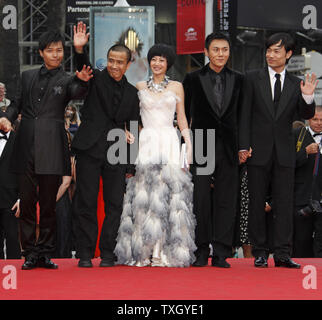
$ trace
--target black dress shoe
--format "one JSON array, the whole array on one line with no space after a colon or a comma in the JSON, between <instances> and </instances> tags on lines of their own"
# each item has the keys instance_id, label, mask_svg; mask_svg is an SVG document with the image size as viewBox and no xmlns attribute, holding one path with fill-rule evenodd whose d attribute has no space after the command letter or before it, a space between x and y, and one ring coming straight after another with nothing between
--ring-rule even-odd
<instances>
[{"instance_id":1,"label":"black dress shoe","mask_svg":"<svg viewBox=\"0 0 322 320\"><path fill-rule=\"evenodd\" d=\"M301 265L296 263L290 258L281 259L277 258L274 257L275 267L282 267L289 268L300 269L301 267Z\"/></svg>"},{"instance_id":2,"label":"black dress shoe","mask_svg":"<svg viewBox=\"0 0 322 320\"><path fill-rule=\"evenodd\" d=\"M194 267L203 267L208 265L208 256L203 255L199 255L201 256L198 256L196 260L192 265Z\"/></svg>"},{"instance_id":3,"label":"black dress shoe","mask_svg":"<svg viewBox=\"0 0 322 320\"><path fill-rule=\"evenodd\" d=\"M267 258L265 257L259 256L261 257L256 257L254 262L254 266L260 268L266 268L268 267Z\"/></svg>"},{"instance_id":4,"label":"black dress shoe","mask_svg":"<svg viewBox=\"0 0 322 320\"><path fill-rule=\"evenodd\" d=\"M115 265L114 259L103 258L101 261L99 266L102 267L111 267Z\"/></svg>"},{"instance_id":5,"label":"black dress shoe","mask_svg":"<svg viewBox=\"0 0 322 320\"><path fill-rule=\"evenodd\" d=\"M90 259L80 259L78 263L78 267L85 268L91 268L93 267L92 263Z\"/></svg>"},{"instance_id":6,"label":"black dress shoe","mask_svg":"<svg viewBox=\"0 0 322 320\"><path fill-rule=\"evenodd\" d=\"M36 258L26 257L25 261L21 268L23 270L30 270L36 268L38 266L38 262Z\"/></svg>"},{"instance_id":7,"label":"black dress shoe","mask_svg":"<svg viewBox=\"0 0 322 320\"><path fill-rule=\"evenodd\" d=\"M225 268L230 268L231 266L226 260L224 257L216 257L216 256L212 258L212 266L216 267Z\"/></svg>"},{"instance_id":8,"label":"black dress shoe","mask_svg":"<svg viewBox=\"0 0 322 320\"><path fill-rule=\"evenodd\" d=\"M58 265L51 261L52 260L48 257L40 257L38 260L38 267L49 269L58 269Z\"/></svg>"}]
</instances>

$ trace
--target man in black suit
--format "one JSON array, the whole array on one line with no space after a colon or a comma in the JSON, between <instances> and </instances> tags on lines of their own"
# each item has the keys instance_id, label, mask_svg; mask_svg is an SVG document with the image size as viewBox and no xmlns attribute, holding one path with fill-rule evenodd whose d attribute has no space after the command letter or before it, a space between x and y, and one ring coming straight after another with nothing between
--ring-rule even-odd
<instances>
[{"instance_id":1,"label":"man in black suit","mask_svg":"<svg viewBox=\"0 0 322 320\"><path fill-rule=\"evenodd\" d=\"M44 61L42 68L26 71L22 73L20 88L13 103L8 107L7 112L0 114L0 128L6 132L10 130L19 113L22 113L22 120L15 140L11 162L12 171L19 174L19 190L21 202L21 215L19 221L22 252L26 262L21 266L24 271L38 267L57 269L57 265L49 259L55 248L55 216L56 196L60 181L60 176L65 175L69 170L70 162L67 139L64 126L64 113L66 105L70 100L82 97L88 91L86 82L91 78L91 72L90 67L85 68L80 72L76 72L76 76L69 76L63 71L61 64L64 54L64 38L58 31L49 31L41 35L39 42L39 52ZM36 206L39 200L40 213L39 234L36 238Z\"/></svg>"},{"instance_id":2,"label":"man in black suit","mask_svg":"<svg viewBox=\"0 0 322 320\"><path fill-rule=\"evenodd\" d=\"M94 70L94 76L90 83L89 92L81 110L81 124L73 140L72 147L76 154L76 170L77 182L74 203L74 212L77 222L76 238L77 242L77 255L80 259L78 263L78 267L92 267L91 260L94 256L98 234L97 211L97 200L100 178L103 180L103 195L105 207L105 216L99 242L100 255L101 259L100 267L109 267L114 265L115 256L113 252L116 244L116 239L123 207L123 198L125 190L126 173L127 167L126 163L113 163L108 155L115 141L107 141L107 136L116 130L124 133L130 127L130 121L139 121L139 104L136 87L129 84L124 74L130 65L131 52L125 45L114 45L107 53L107 68L102 71ZM89 34L86 34L86 25L81 22L74 29L74 41L76 65L79 69L88 59L87 55L83 48L87 44ZM125 134L120 139L125 139Z\"/></svg>"},{"instance_id":3,"label":"man in black suit","mask_svg":"<svg viewBox=\"0 0 322 320\"><path fill-rule=\"evenodd\" d=\"M239 130L239 155L241 163L247 160L248 168L248 184L250 201L249 206L249 236L253 248L252 252L255 258L254 267L267 267L268 253L264 205L268 187L271 182L273 209L275 215L274 226L274 259L276 267L299 268L301 266L290 259L292 240L293 194L295 158L292 130L292 123L295 113L299 114L301 118L307 119L313 116L315 107L313 95L316 84L316 75L307 76L305 83L285 70L286 64L294 50L294 41L288 33L278 33L271 36L266 43L266 59L268 67L263 69L250 72L245 76Z\"/></svg>"},{"instance_id":4,"label":"man in black suit","mask_svg":"<svg viewBox=\"0 0 322 320\"><path fill-rule=\"evenodd\" d=\"M194 204L194 211L197 221L196 234L197 258L193 266L204 266L208 264L210 242L213 248L212 266L230 268L226 258L231 256L237 200L238 186L238 150L237 127L238 108L243 77L242 75L230 69L226 65L230 55L230 40L224 33L212 33L205 40L205 53L210 62L201 69L187 75L183 82L185 93L185 110L188 122L190 123L194 138L194 160L191 169L193 174L194 190L193 200ZM202 153L207 153L207 162L200 161ZM215 132L215 138L207 137L207 131ZM214 180L214 189L212 193L211 186L212 177ZM201 142L198 137L198 132L202 132Z\"/></svg>"},{"instance_id":5,"label":"man in black suit","mask_svg":"<svg viewBox=\"0 0 322 320\"><path fill-rule=\"evenodd\" d=\"M296 156L296 160L294 198L295 207L294 226L294 239L292 256L301 258L322 257L322 213L313 213L311 208L309 207L311 199L320 202L322 199L322 112L322 106L316 106L314 117L308 120L309 126L306 128L299 128L294 130L297 151ZM315 168L316 177L313 180L313 174ZM318 151L321 155L317 160ZM319 161L318 167L316 161Z\"/></svg>"},{"instance_id":6,"label":"man in black suit","mask_svg":"<svg viewBox=\"0 0 322 320\"><path fill-rule=\"evenodd\" d=\"M4 231L4 238L6 241L6 259L21 259L21 253L18 232L18 222L17 218L19 217L20 209L18 197L18 182L17 175L10 172L9 168L10 168L11 155L13 150L13 146L15 137L15 132L11 131L7 132L0 131L0 229ZM1 241L0 246L3 247L3 241Z\"/></svg>"}]
</instances>

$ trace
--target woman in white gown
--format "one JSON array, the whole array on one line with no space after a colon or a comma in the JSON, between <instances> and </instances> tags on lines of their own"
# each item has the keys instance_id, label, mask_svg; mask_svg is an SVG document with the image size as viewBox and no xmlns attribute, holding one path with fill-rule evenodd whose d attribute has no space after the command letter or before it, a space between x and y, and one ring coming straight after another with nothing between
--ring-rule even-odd
<instances>
[{"instance_id":1,"label":"woman in white gown","mask_svg":"<svg viewBox=\"0 0 322 320\"><path fill-rule=\"evenodd\" d=\"M178 132L173 125L174 115L177 114L178 125L187 147L188 163L192 156L192 150L188 126L184 110L184 94L182 84L176 81L170 81L166 75L166 71L170 68L174 61L175 55L170 46L159 44L152 47L148 53L148 60L153 76L147 81L140 81L137 85L140 102L140 110L143 126L139 138L139 151L136 163L136 174L128 181L115 252L118 259L117 263L138 266L153 266L186 267L191 265L195 259L194 252L196 248L194 242L195 218L193 214L192 200L193 186L190 173L186 170L181 169L180 158L180 141Z\"/></svg>"}]
</instances>

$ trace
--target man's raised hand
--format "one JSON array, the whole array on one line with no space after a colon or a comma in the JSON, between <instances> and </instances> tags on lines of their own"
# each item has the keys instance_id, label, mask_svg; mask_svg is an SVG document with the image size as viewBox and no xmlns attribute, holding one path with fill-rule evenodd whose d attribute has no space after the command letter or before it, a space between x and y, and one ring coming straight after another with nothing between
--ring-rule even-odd
<instances>
[{"instance_id":1,"label":"man's raised hand","mask_svg":"<svg viewBox=\"0 0 322 320\"><path fill-rule=\"evenodd\" d=\"M93 71L90 66L88 66L84 65L81 71L77 71L76 69L76 76L81 80L86 82L90 80L93 76L92 71L93 73Z\"/></svg>"},{"instance_id":2,"label":"man's raised hand","mask_svg":"<svg viewBox=\"0 0 322 320\"><path fill-rule=\"evenodd\" d=\"M87 33L86 32L86 24L81 21L79 22L78 22L77 26L74 26L74 35L73 42L76 52L81 53L83 52L83 47L88 43L89 35L91 34Z\"/></svg>"},{"instance_id":3,"label":"man's raised hand","mask_svg":"<svg viewBox=\"0 0 322 320\"><path fill-rule=\"evenodd\" d=\"M313 95L313 94L318 82L316 75L313 72L312 75L306 74L305 81L305 83L302 79L301 84L301 90L302 94L307 95Z\"/></svg>"}]
</instances>

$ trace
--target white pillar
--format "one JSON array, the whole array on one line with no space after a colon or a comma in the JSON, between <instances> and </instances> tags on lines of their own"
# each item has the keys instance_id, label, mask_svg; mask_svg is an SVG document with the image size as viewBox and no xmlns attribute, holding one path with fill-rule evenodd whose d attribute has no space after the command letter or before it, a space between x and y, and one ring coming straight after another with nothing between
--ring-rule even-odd
<instances>
[{"instance_id":1,"label":"white pillar","mask_svg":"<svg viewBox=\"0 0 322 320\"><path fill-rule=\"evenodd\" d=\"M130 6L127 2L126 0L117 0L117 1L114 5L114 7L128 7Z\"/></svg>"},{"instance_id":2,"label":"white pillar","mask_svg":"<svg viewBox=\"0 0 322 320\"><path fill-rule=\"evenodd\" d=\"M213 12L214 0L206 0L205 3L205 38L211 33L213 32ZM205 55L205 64L207 64L209 60Z\"/></svg>"}]
</instances>

